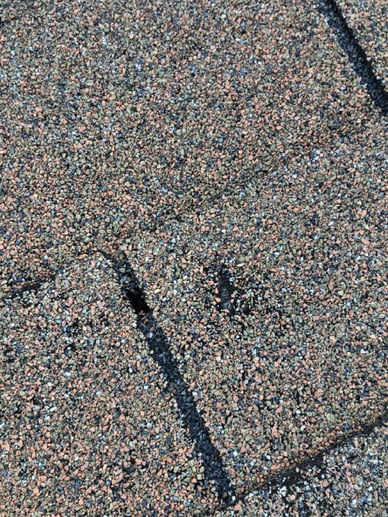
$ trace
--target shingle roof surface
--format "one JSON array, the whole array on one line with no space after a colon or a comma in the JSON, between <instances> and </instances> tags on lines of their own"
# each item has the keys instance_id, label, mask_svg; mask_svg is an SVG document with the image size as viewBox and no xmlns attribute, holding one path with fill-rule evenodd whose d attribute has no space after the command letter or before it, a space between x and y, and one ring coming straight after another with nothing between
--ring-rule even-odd
<instances>
[{"instance_id":1,"label":"shingle roof surface","mask_svg":"<svg viewBox=\"0 0 388 517\"><path fill-rule=\"evenodd\" d=\"M0 516L60 516L309 515L384 516L386 456L386 200L386 74L383 6L381 2L220 2L124 2L123 1L4 2L0 8L1 85L0 270L0 347L2 363L0 445Z\"/></svg>"}]
</instances>

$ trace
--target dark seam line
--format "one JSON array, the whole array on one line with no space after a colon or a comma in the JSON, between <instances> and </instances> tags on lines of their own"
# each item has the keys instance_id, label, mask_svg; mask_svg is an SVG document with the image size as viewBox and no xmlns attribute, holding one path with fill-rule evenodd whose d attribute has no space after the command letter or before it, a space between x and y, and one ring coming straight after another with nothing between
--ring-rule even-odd
<instances>
[{"instance_id":1,"label":"dark seam line","mask_svg":"<svg viewBox=\"0 0 388 517\"><path fill-rule=\"evenodd\" d=\"M233 286L230 282L229 277L231 276L225 266L220 266L218 270L218 294L220 301L217 305L218 310L228 310L230 316L233 317L235 314L235 308L232 302L232 296L235 290Z\"/></svg>"},{"instance_id":2,"label":"dark seam line","mask_svg":"<svg viewBox=\"0 0 388 517\"><path fill-rule=\"evenodd\" d=\"M324 456L343 445L347 444L355 438L368 437L377 428L386 424L388 415L387 408L385 411L372 422L363 426L359 431L354 431L345 435L339 435L335 441L329 446L319 452L315 455L307 458L295 464L291 467L279 472L260 484L253 484L236 496L233 502L227 502L208 510L206 513L200 512L195 517L204 517L209 515L209 511L222 511L232 507L239 502L243 502L245 498L254 492L262 490L277 489L284 486L289 488L298 484L304 476L304 472L309 468L314 467L322 468L323 464Z\"/></svg>"},{"instance_id":3,"label":"dark seam line","mask_svg":"<svg viewBox=\"0 0 388 517\"><path fill-rule=\"evenodd\" d=\"M201 416L198 411L193 397L179 371L177 362L170 351L166 337L154 318L152 309L147 304L144 293L125 255L121 254L119 259L111 256L105 252L101 251L104 256L111 261L118 277L123 294L129 302L137 316L137 327L143 334L154 358L161 368L175 397L180 414L193 442L197 456L201 459L204 467L205 479L215 483L219 500L228 503L234 502L235 495L230 479L223 466L221 455L211 440L209 432Z\"/></svg>"},{"instance_id":4,"label":"dark seam line","mask_svg":"<svg viewBox=\"0 0 388 517\"><path fill-rule=\"evenodd\" d=\"M347 55L349 60L355 71L361 79L361 83L365 85L370 96L376 107L380 109L383 115L386 115L388 111L388 94L381 80L375 74L372 66L364 50L358 42L353 31L350 27L335 0L317 0L317 7L325 17L329 26L333 29L339 44Z\"/></svg>"},{"instance_id":5,"label":"dark seam line","mask_svg":"<svg viewBox=\"0 0 388 517\"><path fill-rule=\"evenodd\" d=\"M137 316L137 325L145 337L153 356L160 366L174 393L180 413L194 443L197 455L201 458L204 466L206 478L215 482L217 489L218 497L223 503L212 510L219 511L232 507L253 492L265 489L276 488L284 485L291 487L297 484L303 476L303 471L310 467L321 467L324 455L357 437L369 436L376 428L386 423L388 412L387 409L373 422L364 426L361 430L344 435L339 435L335 442L315 455L306 459L287 469L276 474L262 484L252 485L243 492L236 496L228 476L223 466L221 457L216 447L212 444L209 432L196 407L195 401L179 371L177 362L172 355L163 332L158 326L151 309L146 302L145 295L125 255L121 253L121 260L116 259L104 251L99 250L113 265L117 275L121 289ZM35 280L27 283L20 288L15 288L5 295L0 301L4 301L21 297L23 293L39 290L43 284L53 280L58 275L56 273L45 278ZM227 285L230 291L223 301L226 303L233 289L229 282L226 269L222 268L219 272L219 290ZM208 515L203 513L197 513L198 517Z\"/></svg>"},{"instance_id":6,"label":"dark seam line","mask_svg":"<svg viewBox=\"0 0 388 517\"><path fill-rule=\"evenodd\" d=\"M5 294L1 297L0 301L5 302L16 299L22 297L24 293L35 292L39 290L44 284L49 282L55 279L57 272L47 277L39 279L39 278L29 282L24 283L19 289L14 287L10 289L10 291Z\"/></svg>"}]
</instances>

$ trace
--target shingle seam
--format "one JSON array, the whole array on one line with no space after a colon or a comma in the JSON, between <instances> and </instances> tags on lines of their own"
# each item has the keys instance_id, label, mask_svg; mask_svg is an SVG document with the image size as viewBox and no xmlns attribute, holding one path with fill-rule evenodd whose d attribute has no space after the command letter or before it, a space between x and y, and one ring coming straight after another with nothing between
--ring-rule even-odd
<instances>
[{"instance_id":1,"label":"shingle seam","mask_svg":"<svg viewBox=\"0 0 388 517\"><path fill-rule=\"evenodd\" d=\"M137 327L142 333L148 345L154 359L160 367L175 398L181 418L193 442L196 453L204 466L205 482L213 482L216 488L219 501L225 503L231 503L235 499L234 488L224 467L220 453L212 442L209 431L197 408L193 395L188 388L178 368L178 364L169 347L166 336L158 324L149 305L146 300L145 295L127 258L124 253L113 256L101 250L99 251L111 262L116 273L123 294L137 316Z\"/></svg>"},{"instance_id":2,"label":"shingle seam","mask_svg":"<svg viewBox=\"0 0 388 517\"><path fill-rule=\"evenodd\" d=\"M55 272L47 276L40 278L36 278L30 281L24 282L22 286L16 287L10 286L9 291L4 294L0 299L0 303L1 302L5 303L17 299L21 299L25 293L37 292L41 289L43 285L50 282L54 280L58 273L59 272Z\"/></svg>"},{"instance_id":3,"label":"shingle seam","mask_svg":"<svg viewBox=\"0 0 388 517\"><path fill-rule=\"evenodd\" d=\"M380 110L384 116L388 114L388 92L386 91L382 82L376 75L370 62L367 57L366 53L358 41L353 31L347 22L340 8L334 0L317 0L316 5L318 9L326 19L328 24L333 31L339 44L346 54L355 71L360 78L362 84L364 84L376 108Z\"/></svg>"},{"instance_id":4,"label":"shingle seam","mask_svg":"<svg viewBox=\"0 0 388 517\"><path fill-rule=\"evenodd\" d=\"M292 466L279 471L261 483L253 483L242 492L237 495L233 502L220 504L219 506L207 509L198 513L194 517L206 517L218 511L223 511L233 508L237 503L246 501L247 497L261 490L267 490L271 491L280 489L284 486L288 488L296 486L302 481L307 469L315 467L323 471L324 456L342 446L348 444L355 438L367 437L373 433L376 429L386 424L388 420L388 409L385 407L384 411L371 422L364 425L358 430L354 430L350 433L338 435L336 439L327 447L321 450L314 455L306 457Z\"/></svg>"}]
</instances>

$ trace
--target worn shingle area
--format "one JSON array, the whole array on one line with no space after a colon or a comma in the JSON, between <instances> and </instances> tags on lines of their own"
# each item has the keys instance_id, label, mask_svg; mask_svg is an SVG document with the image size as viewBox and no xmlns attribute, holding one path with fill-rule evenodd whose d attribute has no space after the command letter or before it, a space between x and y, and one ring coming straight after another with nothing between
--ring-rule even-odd
<instances>
[{"instance_id":1,"label":"worn shingle area","mask_svg":"<svg viewBox=\"0 0 388 517\"><path fill-rule=\"evenodd\" d=\"M382 0L364 0L361 2L353 0L339 0L338 4L342 11L349 25L354 32L359 41L373 65L377 75L383 82L386 88L388 80L388 31L387 24L388 12L387 3Z\"/></svg>"},{"instance_id":2,"label":"worn shingle area","mask_svg":"<svg viewBox=\"0 0 388 517\"><path fill-rule=\"evenodd\" d=\"M188 384L193 390L216 443L237 486L243 491L254 480L265 479L272 472L320 450L340 435L371 421L384 410L385 356L383 343L386 338L384 307L383 280L380 267L386 247L380 216L383 199L380 157L359 148L357 142L347 147L321 150L311 159L299 160L296 167L271 175L270 187L257 194L253 181L241 189L240 203L234 198L233 217L228 205L233 196L228 195L196 220L188 219L187 224L169 225L147 236L140 244L128 242L125 248L143 282L159 323L170 338L173 351L180 360ZM218 273L220 264L227 268L234 290L230 299L235 311L219 310ZM258 208L258 195L269 200Z\"/></svg>"}]
</instances>

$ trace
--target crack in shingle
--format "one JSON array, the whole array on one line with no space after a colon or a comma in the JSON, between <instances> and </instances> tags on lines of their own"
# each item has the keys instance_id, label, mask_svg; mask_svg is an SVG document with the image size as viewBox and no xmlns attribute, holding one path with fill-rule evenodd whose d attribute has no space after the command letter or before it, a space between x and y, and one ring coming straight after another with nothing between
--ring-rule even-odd
<instances>
[{"instance_id":1,"label":"crack in shingle","mask_svg":"<svg viewBox=\"0 0 388 517\"><path fill-rule=\"evenodd\" d=\"M231 275L227 269L223 266L220 266L218 273L218 293L220 301L218 305L218 310L227 310L232 317L235 313L235 308L232 301L232 296L235 290L235 289L230 280Z\"/></svg>"},{"instance_id":2,"label":"crack in shingle","mask_svg":"<svg viewBox=\"0 0 388 517\"><path fill-rule=\"evenodd\" d=\"M295 486L302 481L306 470L313 467L323 470L324 456L355 438L368 436L378 427L386 423L388 414L386 410L372 422L364 425L360 430L338 435L334 442L314 455L303 459L292 466L278 472L265 481L259 484L253 483L237 496L228 475L225 471L220 453L211 441L210 434L197 408L193 397L179 371L178 364L169 348L166 337L153 316L153 311L146 301L145 295L129 262L124 253L114 258L104 251L100 251L112 264L117 275L121 290L137 316L137 326L144 336L154 358L161 368L175 397L180 414L194 444L196 452L203 464L206 480L214 482L220 502L218 507L207 510L209 512L231 508L239 502L243 502L249 495L260 490L267 489L273 490L285 486L289 488ZM225 267L218 268L218 294L221 300L219 308L231 311L232 295L236 290L230 282L230 274ZM58 272L45 278L40 278L27 282L21 288L13 288L0 301L5 301L22 298L24 293L37 291L45 284L56 278ZM208 513L199 513L198 516L210 515Z\"/></svg>"}]
</instances>

